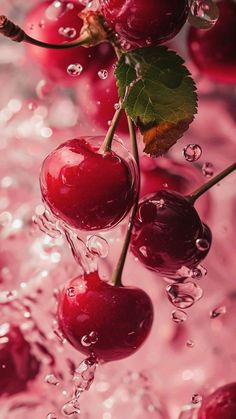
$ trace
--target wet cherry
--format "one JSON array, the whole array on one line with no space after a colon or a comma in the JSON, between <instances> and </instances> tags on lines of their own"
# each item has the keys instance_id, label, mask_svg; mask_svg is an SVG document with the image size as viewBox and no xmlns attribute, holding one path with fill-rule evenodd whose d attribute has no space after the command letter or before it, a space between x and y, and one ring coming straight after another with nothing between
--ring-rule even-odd
<instances>
[{"instance_id":1,"label":"wet cherry","mask_svg":"<svg viewBox=\"0 0 236 419\"><path fill-rule=\"evenodd\" d=\"M92 230L107 229L117 224L128 212L133 204L134 196L134 180L131 167L123 158L118 156L115 152L100 152L98 148L94 147L85 138L76 139L70 140L62 144L47 157L43 163L40 177L41 189L43 198L54 214L64 221L69 225L79 229ZM89 140L93 139L89 136Z\"/></svg>"},{"instance_id":2,"label":"wet cherry","mask_svg":"<svg viewBox=\"0 0 236 419\"><path fill-rule=\"evenodd\" d=\"M115 60L115 54L111 46L107 43L104 43L99 46L90 48L79 47L75 48L59 50L47 49L27 44L27 50L32 58L48 77L56 81L60 81L64 83L77 82L87 76L95 77L99 68L101 61L105 65L109 64L111 59ZM49 1L41 2L34 6L26 17L24 25L24 30L31 36L41 41L49 43L62 43L74 41L79 36L83 22L77 15L82 11L83 7L78 1L67 1L55 2ZM79 77L71 77L67 72L67 67L72 64L80 64L83 69Z\"/></svg>"},{"instance_id":3,"label":"wet cherry","mask_svg":"<svg viewBox=\"0 0 236 419\"><path fill-rule=\"evenodd\" d=\"M218 1L217 3L220 13L219 19L215 25L211 30L204 30L191 28L188 35L188 44L190 55L196 65L201 73L218 82L236 84L236 50L235 46L236 32L236 2L229 0Z\"/></svg>"},{"instance_id":4,"label":"wet cherry","mask_svg":"<svg viewBox=\"0 0 236 419\"><path fill-rule=\"evenodd\" d=\"M184 266L191 268L196 267L207 254L211 244L211 233L208 227L201 222L197 212L190 202L183 196L176 192L165 190L159 190L159 191L142 199L139 204L138 213L135 222L131 245L131 249L133 253L146 267L166 276L175 277L177 270Z\"/></svg>"},{"instance_id":5,"label":"wet cherry","mask_svg":"<svg viewBox=\"0 0 236 419\"><path fill-rule=\"evenodd\" d=\"M39 363L35 357L31 353L29 344L24 337L18 326L11 325L7 323L0 324L0 396L4 395L17 393L25 390L28 382L36 376L39 370Z\"/></svg>"},{"instance_id":6,"label":"wet cherry","mask_svg":"<svg viewBox=\"0 0 236 419\"><path fill-rule=\"evenodd\" d=\"M59 301L58 315L60 328L68 341L81 352L87 355L93 354L101 361L107 362L121 359L129 356L136 352L145 341L150 331L153 320L153 308L152 303L148 295L142 290L137 288L120 286L113 286L101 280L97 271L76 278L69 281L61 294Z\"/></svg>"},{"instance_id":7,"label":"wet cherry","mask_svg":"<svg viewBox=\"0 0 236 419\"><path fill-rule=\"evenodd\" d=\"M204 399L202 405L198 414L197 419L236 419L236 383L231 383L217 389L217 390L208 396Z\"/></svg>"},{"instance_id":8,"label":"wet cherry","mask_svg":"<svg viewBox=\"0 0 236 419\"><path fill-rule=\"evenodd\" d=\"M149 46L153 46L167 41L173 38L180 30L186 21L189 10L188 0L150 0L146 2L142 0L100 0L101 11L110 27L120 36L122 40L129 44L133 48Z\"/></svg>"}]
</instances>

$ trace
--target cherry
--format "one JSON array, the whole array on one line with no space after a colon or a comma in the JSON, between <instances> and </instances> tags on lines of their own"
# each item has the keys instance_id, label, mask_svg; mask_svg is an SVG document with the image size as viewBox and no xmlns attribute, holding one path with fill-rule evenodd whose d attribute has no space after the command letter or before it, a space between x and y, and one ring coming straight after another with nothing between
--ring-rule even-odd
<instances>
[{"instance_id":1,"label":"cherry","mask_svg":"<svg viewBox=\"0 0 236 419\"><path fill-rule=\"evenodd\" d=\"M0 367L1 371L0 378L0 395L17 393L25 390L27 385L28 381L33 379L37 374L39 370L39 362L31 353L29 344L24 337L18 326L12 325L8 323L0 324Z\"/></svg>"},{"instance_id":2,"label":"cherry","mask_svg":"<svg viewBox=\"0 0 236 419\"><path fill-rule=\"evenodd\" d=\"M153 320L153 308L152 303L148 295L142 290L137 288L120 286L113 286L101 280L97 271L73 279L68 282L61 294L59 301L58 315L60 327L66 339L77 349L81 352L87 355L94 355L98 360L106 362L117 360L130 356L139 349L146 339L150 331Z\"/></svg>"},{"instance_id":3,"label":"cherry","mask_svg":"<svg viewBox=\"0 0 236 419\"><path fill-rule=\"evenodd\" d=\"M211 30L203 30L191 28L188 35L188 44L190 56L198 68L201 73L218 82L236 84L236 50L235 46L236 32L236 2L229 0L224 0L216 3L219 8L220 14L218 21Z\"/></svg>"},{"instance_id":4,"label":"cherry","mask_svg":"<svg viewBox=\"0 0 236 419\"><path fill-rule=\"evenodd\" d=\"M197 419L236 419L236 383L231 383L226 385L219 388L211 394L204 399L198 415Z\"/></svg>"},{"instance_id":5,"label":"cherry","mask_svg":"<svg viewBox=\"0 0 236 419\"><path fill-rule=\"evenodd\" d=\"M78 86L77 93L78 102L81 106L85 115L92 124L106 132L109 126L108 123L112 120L116 107L119 103L117 88L114 73L114 69L111 64L107 69L108 75L106 79L100 79L97 75L92 84L90 76L84 83L82 83ZM128 134L128 123L124 112L117 128L117 132ZM95 82L97 86L93 86Z\"/></svg>"},{"instance_id":6,"label":"cherry","mask_svg":"<svg viewBox=\"0 0 236 419\"><path fill-rule=\"evenodd\" d=\"M69 83L83 79L84 75L90 74L94 78L100 68L100 61L106 66L112 59L115 60L115 54L112 47L108 43L104 43L96 47L87 48L81 47L59 50L47 49L32 45L27 44L27 50L32 58L41 68L45 74L54 80ZM59 2L49 0L38 3L29 13L26 17L24 25L24 30L32 37L44 42L55 44L74 41L79 36L83 21L77 16L84 7L77 1L69 1L63 0ZM77 64L81 65L83 69L79 77L72 77L67 73L67 69L70 64Z\"/></svg>"},{"instance_id":7,"label":"cherry","mask_svg":"<svg viewBox=\"0 0 236 419\"><path fill-rule=\"evenodd\" d=\"M54 214L73 227L86 230L94 230L110 228L123 219L130 209L133 203L134 197L134 180L131 168L125 160L112 151L105 152L99 151L98 147L90 145L87 138L82 138L70 140L62 144L44 159L40 177L41 189L43 198ZM96 137L91 137L88 139L96 141Z\"/></svg>"},{"instance_id":8,"label":"cherry","mask_svg":"<svg viewBox=\"0 0 236 419\"><path fill-rule=\"evenodd\" d=\"M120 36L122 40L129 44L132 48L152 46L165 42L173 38L180 30L186 21L189 10L188 0L149 0L145 2L142 0L100 0L101 12L110 27Z\"/></svg>"},{"instance_id":9,"label":"cherry","mask_svg":"<svg viewBox=\"0 0 236 419\"><path fill-rule=\"evenodd\" d=\"M131 245L131 249L133 253L146 267L166 276L175 277L177 270L184 266L191 268L195 268L207 254L211 244L211 233L208 227L202 223L196 210L187 198L176 192L165 190L159 190L159 191L144 198L140 201L137 215L135 221Z\"/></svg>"}]
</instances>

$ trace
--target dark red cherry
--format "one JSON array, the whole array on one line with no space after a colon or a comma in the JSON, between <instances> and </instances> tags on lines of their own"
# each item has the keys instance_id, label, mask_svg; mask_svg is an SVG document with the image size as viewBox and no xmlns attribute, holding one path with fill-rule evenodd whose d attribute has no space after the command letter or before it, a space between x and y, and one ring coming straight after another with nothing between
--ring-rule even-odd
<instances>
[{"instance_id":1,"label":"dark red cherry","mask_svg":"<svg viewBox=\"0 0 236 419\"><path fill-rule=\"evenodd\" d=\"M131 287L113 286L101 280L97 271L76 278L69 281L60 296L58 313L59 323L61 329L66 339L76 348L81 352L87 355L94 354L97 359L106 362L122 359L129 356L136 352L145 341L150 331L153 320L153 308L152 303L149 297L143 290Z\"/></svg>"},{"instance_id":2,"label":"dark red cherry","mask_svg":"<svg viewBox=\"0 0 236 419\"><path fill-rule=\"evenodd\" d=\"M133 203L135 192L135 184L131 166L121 157L113 151L107 152L100 152L96 145L92 146L85 138L76 139L70 140L64 143L51 153L47 157L43 162L40 179L41 189L43 198L50 208L53 213L69 225L79 229L90 230L106 229L115 225L124 218L130 209ZM89 140L94 139L89 136Z\"/></svg>"},{"instance_id":3,"label":"dark red cherry","mask_svg":"<svg viewBox=\"0 0 236 419\"><path fill-rule=\"evenodd\" d=\"M140 201L132 236L131 249L134 255L148 268L168 277L175 277L177 270L184 266L191 268L195 268L207 254L211 244L211 233L208 227L202 223L195 208L191 205L188 199L176 192L165 190L159 190L159 191L144 198Z\"/></svg>"},{"instance_id":4,"label":"dark red cherry","mask_svg":"<svg viewBox=\"0 0 236 419\"><path fill-rule=\"evenodd\" d=\"M9 395L20 392L25 390L28 382L36 376L39 370L39 362L31 353L29 344L24 337L18 326L11 325L8 323L4 323L0 325L0 396L5 395Z\"/></svg>"},{"instance_id":5,"label":"dark red cherry","mask_svg":"<svg viewBox=\"0 0 236 419\"><path fill-rule=\"evenodd\" d=\"M142 0L100 0L100 4L101 12L110 27L121 37L121 41L124 41L133 48L152 46L165 42L173 38L180 30L186 21L189 10L188 0L150 0L146 1Z\"/></svg>"},{"instance_id":6,"label":"dark red cherry","mask_svg":"<svg viewBox=\"0 0 236 419\"><path fill-rule=\"evenodd\" d=\"M206 30L191 28L188 35L188 44L190 55L196 65L201 73L218 82L236 84L236 50L235 46L236 32L236 3L230 0L218 1L217 6L219 7L220 15L218 21L212 29Z\"/></svg>"},{"instance_id":7,"label":"dark red cherry","mask_svg":"<svg viewBox=\"0 0 236 419\"><path fill-rule=\"evenodd\" d=\"M204 399L198 415L197 419L236 419L236 383L231 383L217 389L217 390L208 396Z\"/></svg>"},{"instance_id":8,"label":"dark red cherry","mask_svg":"<svg viewBox=\"0 0 236 419\"><path fill-rule=\"evenodd\" d=\"M97 73L96 77L91 84L90 76L84 83L79 84L77 91L78 102L91 125L101 129L102 132L106 132L109 127L109 123L112 119L115 111L119 104L118 93L114 73L114 69L111 64L109 68L104 68L108 73L107 79L100 79ZM129 134L127 120L124 112L123 112L117 128L117 133ZM102 65L102 61L100 67L102 69Z\"/></svg>"},{"instance_id":9,"label":"dark red cherry","mask_svg":"<svg viewBox=\"0 0 236 419\"><path fill-rule=\"evenodd\" d=\"M115 54L112 47L108 43L104 43L96 47L88 48L81 47L59 50L47 49L27 44L27 50L31 57L40 66L42 70L47 76L56 81L60 81L64 83L77 82L87 76L95 77L102 63L106 66L113 60L115 60ZM63 0L59 2L50 0L41 2L34 6L26 17L24 25L24 30L31 36L41 41L49 43L61 43L74 41L79 35L83 24L82 19L77 15L83 10L83 6L77 0L69 1ZM67 73L67 69L70 64L79 64L84 68L78 77L72 77Z\"/></svg>"}]
</instances>

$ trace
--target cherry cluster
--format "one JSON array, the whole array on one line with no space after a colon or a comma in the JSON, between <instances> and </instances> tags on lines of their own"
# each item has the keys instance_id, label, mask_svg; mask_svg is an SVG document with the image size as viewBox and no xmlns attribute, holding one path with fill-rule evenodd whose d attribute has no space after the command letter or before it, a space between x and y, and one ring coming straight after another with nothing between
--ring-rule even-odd
<instances>
[{"instance_id":1,"label":"cherry cluster","mask_svg":"<svg viewBox=\"0 0 236 419\"><path fill-rule=\"evenodd\" d=\"M40 177L40 185L44 203L57 218L69 228L87 231L101 231L113 228L125 218L132 209L130 221L119 261L110 282L103 282L98 271L87 272L68 281L59 297L58 318L60 327L67 340L79 351L99 361L107 362L124 358L138 350L148 337L153 323L154 309L150 297L141 289L122 285L122 273L129 245L132 253L146 268L170 279L178 280L178 272L183 266L194 270L207 255L211 247L212 235L208 226L202 222L194 206L197 199L210 188L236 168L234 164L191 194L185 195L176 190L175 178L166 176L153 192L145 195L139 200L140 193L141 173L134 121L126 114L119 99L114 78L108 78L104 90L104 80L97 78L102 63L110 72L116 61L116 56L140 48L154 47L172 39L183 27L190 12L190 2L186 0L148 0L100 0L98 10L83 9L82 5L74 1L70 3L73 7L65 13L66 4L63 0L60 21L54 18L55 11L50 1L40 3L27 15L23 31L1 17L0 30L8 36L26 41L29 53L49 77L67 85L75 81L68 70L71 64L79 61L81 69L77 95L79 99L86 83L93 87L96 76L96 88L88 90L86 113L91 118L91 122L106 128L107 120L112 119L111 126L98 147L96 138L80 136L65 142L49 154L43 162ZM235 53L230 49L222 49L222 57L208 53L227 25L231 28L230 38L235 31L236 10L233 2L223 1L218 3L223 15L212 31L202 32L198 29L190 28L188 40L190 51L194 61L202 72L219 80L229 82L235 81ZM199 412L199 419L233 419L235 384L214 392L204 403ZM114 151L115 133L118 127L125 132L129 128L133 156L126 160L119 151ZM33 378L39 368L36 361L31 357L19 331L13 328L9 340L11 354L11 336L16 336L15 341L24 346L24 352L30 366L26 380ZM232 404L217 405L218 393L232 395ZM99 101L103 102L108 95L108 100L95 110L90 104ZM15 387L21 387L21 372L16 374ZM111 103L118 103L114 118ZM1 358L8 355L5 349L0 352ZM224 416L218 416L222 409L228 409ZM228 9L233 9L228 20ZM168 189L162 186L168 181ZM91 48L80 48L84 44Z\"/></svg>"}]
</instances>

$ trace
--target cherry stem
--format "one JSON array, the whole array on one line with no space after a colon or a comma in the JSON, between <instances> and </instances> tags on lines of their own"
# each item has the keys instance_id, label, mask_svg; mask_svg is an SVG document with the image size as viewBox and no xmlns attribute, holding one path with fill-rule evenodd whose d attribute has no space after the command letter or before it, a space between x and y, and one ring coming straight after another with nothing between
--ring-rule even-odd
<instances>
[{"instance_id":1,"label":"cherry stem","mask_svg":"<svg viewBox=\"0 0 236 419\"><path fill-rule=\"evenodd\" d=\"M106 152L111 151L111 149L112 143L117 126L120 119L121 114L123 110L120 106L119 110L118 108L115 113L111 122L111 124L108 130L104 140L103 143L100 148L100 152Z\"/></svg>"},{"instance_id":2,"label":"cherry stem","mask_svg":"<svg viewBox=\"0 0 236 419\"><path fill-rule=\"evenodd\" d=\"M79 47L77 46L89 45L91 41L91 37L85 35L81 35L78 39L72 42L67 42L60 44L56 44L46 43L33 38L26 34L23 29L18 26L13 22L12 22L7 18L1 14L0 19L0 33L5 36L16 42L25 42L37 46L44 48L51 49L65 49Z\"/></svg>"},{"instance_id":3,"label":"cherry stem","mask_svg":"<svg viewBox=\"0 0 236 419\"><path fill-rule=\"evenodd\" d=\"M131 141L132 141L132 150L133 156L136 162L138 171L138 176L137 193L135 198L135 202L133 207L129 222L124 243L121 254L116 267L113 273L112 277L112 281L115 286L122 286L122 275L130 242L131 238L132 231L138 206L140 191L140 169L139 156L137 144L136 134L135 127L133 122L129 116L127 116Z\"/></svg>"},{"instance_id":4,"label":"cherry stem","mask_svg":"<svg viewBox=\"0 0 236 419\"><path fill-rule=\"evenodd\" d=\"M233 163L233 164L221 172L213 178L196 190L190 195L187 197L193 206L195 202L201 195L202 195L211 188L235 170L236 170L236 163Z\"/></svg>"}]
</instances>

